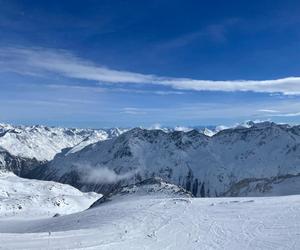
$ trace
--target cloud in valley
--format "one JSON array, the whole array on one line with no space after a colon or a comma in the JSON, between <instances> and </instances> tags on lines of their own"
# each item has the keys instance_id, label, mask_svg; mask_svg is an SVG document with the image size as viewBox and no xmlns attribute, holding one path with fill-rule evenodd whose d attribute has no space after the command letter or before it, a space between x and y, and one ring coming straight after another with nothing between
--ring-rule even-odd
<instances>
[{"instance_id":1,"label":"cloud in valley","mask_svg":"<svg viewBox=\"0 0 300 250\"><path fill-rule=\"evenodd\" d=\"M121 174L116 173L115 171L106 167L101 166L97 165L98 166L93 167L89 164L78 163L76 166L77 171L79 171L81 175L80 176L81 182L86 183L94 184L99 183L104 183L108 184L111 183L115 183L119 181L132 178L139 171L133 171Z\"/></svg>"}]
</instances>

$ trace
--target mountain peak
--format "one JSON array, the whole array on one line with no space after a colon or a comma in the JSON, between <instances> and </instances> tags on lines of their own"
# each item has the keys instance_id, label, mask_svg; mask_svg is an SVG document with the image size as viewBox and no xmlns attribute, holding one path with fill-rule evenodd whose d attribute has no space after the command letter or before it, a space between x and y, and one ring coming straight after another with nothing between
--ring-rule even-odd
<instances>
[{"instance_id":1,"label":"mountain peak","mask_svg":"<svg viewBox=\"0 0 300 250\"><path fill-rule=\"evenodd\" d=\"M153 177L148 179L147 179L137 183L122 187L111 193L98 199L94 204L92 204L90 208L96 207L105 202L113 200L117 198L118 200L123 197L130 195L131 196L150 196L155 197L178 198L190 198L194 196L185 189L174 184L169 183L165 181L159 177Z\"/></svg>"}]
</instances>

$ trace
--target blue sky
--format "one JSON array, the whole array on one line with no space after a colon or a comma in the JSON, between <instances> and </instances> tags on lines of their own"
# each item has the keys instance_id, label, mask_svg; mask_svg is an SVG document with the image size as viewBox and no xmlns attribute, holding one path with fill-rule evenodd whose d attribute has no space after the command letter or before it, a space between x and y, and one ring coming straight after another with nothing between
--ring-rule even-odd
<instances>
[{"instance_id":1,"label":"blue sky","mask_svg":"<svg viewBox=\"0 0 300 250\"><path fill-rule=\"evenodd\" d=\"M42 1L0 0L0 122L19 124L41 124L79 127L148 126L159 124L166 126L182 125L187 126L223 124L229 125L246 120L264 120L269 119L279 122L300 123L300 17L300 1L253 0L227 1L208 0L204 1L124 1L71 1L63 0Z\"/></svg>"}]
</instances>

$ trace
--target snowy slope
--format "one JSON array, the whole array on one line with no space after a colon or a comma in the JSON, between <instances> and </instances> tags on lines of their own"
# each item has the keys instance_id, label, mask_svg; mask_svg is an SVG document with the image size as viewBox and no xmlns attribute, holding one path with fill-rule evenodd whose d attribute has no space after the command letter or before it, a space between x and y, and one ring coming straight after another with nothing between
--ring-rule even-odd
<instances>
[{"instance_id":1,"label":"snowy slope","mask_svg":"<svg viewBox=\"0 0 300 250\"><path fill-rule=\"evenodd\" d=\"M102 141L87 146L81 150L69 155L62 153L57 155L41 172L41 178L68 183L84 190L92 190L104 193L113 190L116 186L130 184L154 176L159 176L190 191L197 196L219 196L224 194L234 185L246 179L275 178L279 176L296 175L300 173L300 126L279 125L268 121L263 123L253 124L249 127L240 127L221 131L212 137L206 136L198 131L194 130L187 132L178 131L166 133L160 130L147 130L136 128L110 140ZM299 194L300 190L296 187L290 192Z\"/></svg>"},{"instance_id":2,"label":"snowy slope","mask_svg":"<svg viewBox=\"0 0 300 250\"><path fill-rule=\"evenodd\" d=\"M25 179L18 177L12 173L3 171L0 170L0 218L5 218L16 217L26 219L41 217L49 217L55 215L56 213L63 214L68 214L84 210L90 206L93 202L101 197L101 194L91 193L83 193L71 186L53 182L33 180Z\"/></svg>"},{"instance_id":3,"label":"snowy slope","mask_svg":"<svg viewBox=\"0 0 300 250\"><path fill-rule=\"evenodd\" d=\"M0 241L2 249L122 249L250 249L300 249L300 196L292 196L265 198L203 198L171 197L161 196L157 192L144 195L128 195L123 199L113 199L85 211L55 218L23 221L12 220L4 222L0 220Z\"/></svg>"},{"instance_id":4,"label":"snowy slope","mask_svg":"<svg viewBox=\"0 0 300 250\"><path fill-rule=\"evenodd\" d=\"M81 129L69 128L51 127L36 125L38 126L14 126L6 124L0 124L0 146L5 149L13 155L28 158L35 158L40 161L51 160L55 154L60 152L63 148L73 147L80 143L77 147L79 148L94 142L107 139L118 135L127 130L125 129Z\"/></svg>"}]
</instances>

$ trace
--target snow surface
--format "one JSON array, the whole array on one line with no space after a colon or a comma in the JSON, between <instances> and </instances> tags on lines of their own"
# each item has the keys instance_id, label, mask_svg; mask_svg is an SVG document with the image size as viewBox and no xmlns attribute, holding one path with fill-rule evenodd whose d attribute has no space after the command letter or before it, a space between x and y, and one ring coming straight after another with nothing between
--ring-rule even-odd
<instances>
[{"instance_id":1,"label":"snow surface","mask_svg":"<svg viewBox=\"0 0 300 250\"><path fill-rule=\"evenodd\" d=\"M12 217L16 217L26 219L41 217L49 217L58 213L61 214L68 214L73 213L87 209L91 204L103 195L91 192L89 193L84 193L69 185L48 181L31 180L22 178L19 177L10 172L6 172L0 171L0 219L7 219Z\"/></svg>"},{"instance_id":2,"label":"snow surface","mask_svg":"<svg viewBox=\"0 0 300 250\"><path fill-rule=\"evenodd\" d=\"M163 197L154 193L151 195L129 195L121 199L116 199L103 203L96 207L79 213L54 218L22 221L13 219L9 221L0 221L0 249L133 249L273 249L300 249L300 196L289 196L262 198L205 198Z\"/></svg>"}]
</instances>

